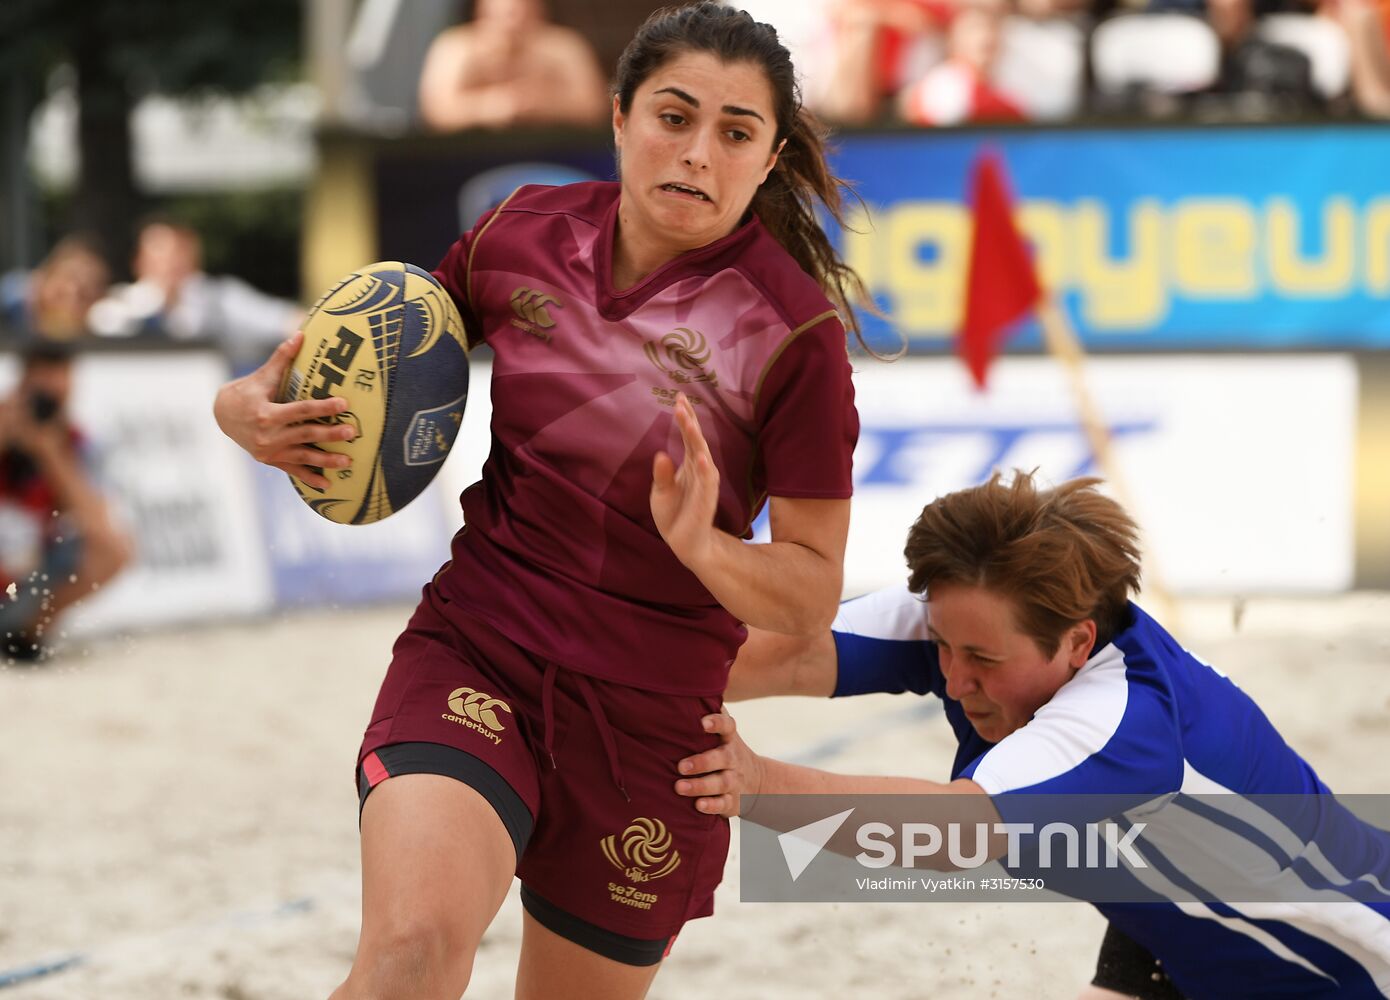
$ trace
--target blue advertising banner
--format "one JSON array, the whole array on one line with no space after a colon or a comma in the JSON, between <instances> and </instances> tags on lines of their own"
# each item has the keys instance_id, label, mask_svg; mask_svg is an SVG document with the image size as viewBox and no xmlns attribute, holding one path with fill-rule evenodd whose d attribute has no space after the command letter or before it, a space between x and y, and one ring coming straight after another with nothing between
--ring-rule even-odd
<instances>
[{"instance_id":1,"label":"blue advertising banner","mask_svg":"<svg viewBox=\"0 0 1390 1000\"><path fill-rule=\"evenodd\" d=\"M344 525L330 522L313 513L299 498L283 472L256 464L252 471L277 608L341 604L346 605L391 600L413 600L448 557L452 527L439 491L428 488L403 510L382 521L364 525Z\"/></svg>"},{"instance_id":2,"label":"blue advertising banner","mask_svg":"<svg viewBox=\"0 0 1390 1000\"><path fill-rule=\"evenodd\" d=\"M840 135L834 161L838 174L854 182L869 211L854 208L842 245L848 260L864 278L890 319L863 317L872 340L891 345L895 327L915 351L947 348L959 326L971 237L968 194L970 165L984 146L1000 153L1011 177L1019 225L1035 247L1041 278L1063 304L1090 349L1390 347L1390 129L1361 127L1214 128L865 134ZM1038 332L1025 323L1013 345L1038 346Z\"/></svg>"}]
</instances>

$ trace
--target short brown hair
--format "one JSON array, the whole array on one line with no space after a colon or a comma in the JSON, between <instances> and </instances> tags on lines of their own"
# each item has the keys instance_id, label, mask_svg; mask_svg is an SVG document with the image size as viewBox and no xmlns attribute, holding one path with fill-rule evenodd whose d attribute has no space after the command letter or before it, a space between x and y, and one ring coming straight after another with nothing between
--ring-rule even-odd
<instances>
[{"instance_id":1,"label":"short brown hair","mask_svg":"<svg viewBox=\"0 0 1390 1000\"><path fill-rule=\"evenodd\" d=\"M1066 628L1092 618L1101 637L1111 637L1123 626L1128 596L1139 588L1140 562L1137 525L1119 504L1097 490L1097 478L1077 478L1052 488L1038 488L1033 473L1017 472L1009 484L997 472L983 485L948 494L927 505L909 532L905 553L910 572L909 590L920 594L944 582L981 587L1012 599L1019 628L1034 639L1045 656L1055 655Z\"/></svg>"}]
</instances>

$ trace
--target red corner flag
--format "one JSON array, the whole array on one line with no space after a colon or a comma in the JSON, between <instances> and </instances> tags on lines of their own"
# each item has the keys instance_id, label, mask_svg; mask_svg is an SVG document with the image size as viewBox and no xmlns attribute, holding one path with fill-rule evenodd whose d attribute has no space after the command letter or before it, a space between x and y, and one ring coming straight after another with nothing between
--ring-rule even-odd
<instances>
[{"instance_id":1,"label":"red corner flag","mask_svg":"<svg viewBox=\"0 0 1390 1000\"><path fill-rule=\"evenodd\" d=\"M995 154L986 151L977 158L973 168L971 200L973 223L973 234L963 321L957 349L981 390L985 387L988 367L1002 344L1005 331L1042 300L1042 293L1027 246L1014 224L1011 200L1003 166Z\"/></svg>"}]
</instances>

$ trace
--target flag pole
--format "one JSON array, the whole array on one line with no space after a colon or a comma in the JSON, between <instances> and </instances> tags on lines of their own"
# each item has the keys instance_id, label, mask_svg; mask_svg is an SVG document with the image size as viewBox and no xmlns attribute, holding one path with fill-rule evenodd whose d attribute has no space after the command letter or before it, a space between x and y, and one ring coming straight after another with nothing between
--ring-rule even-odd
<instances>
[{"instance_id":1,"label":"flag pole","mask_svg":"<svg viewBox=\"0 0 1390 1000\"><path fill-rule=\"evenodd\" d=\"M1048 352L1062 364L1068 378L1083 430L1101 474L1109 484L1119 503L1134 515L1135 508L1111 446L1111 435L1086 381L1084 371L1085 354L1078 337L1066 315L1051 295L1044 289L1035 310ZM1141 527L1141 546L1144 551L1145 602L1156 605L1156 615L1170 632L1180 638L1181 627L1177 605L1164 584L1157 558L1147 540L1147 532Z\"/></svg>"}]
</instances>

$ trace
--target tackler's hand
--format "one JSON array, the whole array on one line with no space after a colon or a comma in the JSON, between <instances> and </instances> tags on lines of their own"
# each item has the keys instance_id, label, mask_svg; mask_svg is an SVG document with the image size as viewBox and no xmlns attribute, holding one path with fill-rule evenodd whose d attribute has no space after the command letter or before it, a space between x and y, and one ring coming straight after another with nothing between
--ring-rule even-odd
<instances>
[{"instance_id":1,"label":"tackler's hand","mask_svg":"<svg viewBox=\"0 0 1390 1000\"><path fill-rule=\"evenodd\" d=\"M739 814L741 795L758 795L763 781L763 760L749 748L737 731L737 724L725 707L719 714L705 716L702 721L704 730L719 736L722 742L715 748L682 760L677 764L680 774L688 776L676 781L675 789L679 795L695 798L695 807L701 812L732 817Z\"/></svg>"},{"instance_id":2,"label":"tackler's hand","mask_svg":"<svg viewBox=\"0 0 1390 1000\"><path fill-rule=\"evenodd\" d=\"M261 367L242 378L226 383L217 393L213 412L221 431L259 462L280 469L313 488L326 489L330 482L316 468L341 469L350 465L350 458L313 447L315 443L350 440L356 432L350 425L324 421L347 410L347 401L336 397L282 403L275 401L281 384L304 338L298 331L280 345Z\"/></svg>"},{"instance_id":3,"label":"tackler's hand","mask_svg":"<svg viewBox=\"0 0 1390 1000\"><path fill-rule=\"evenodd\" d=\"M667 453L659 452L654 458L650 506L657 529L680 561L696 572L712 546L719 489L719 474L692 404L683 392L677 396L674 414L684 447L684 457L679 467Z\"/></svg>"}]
</instances>

